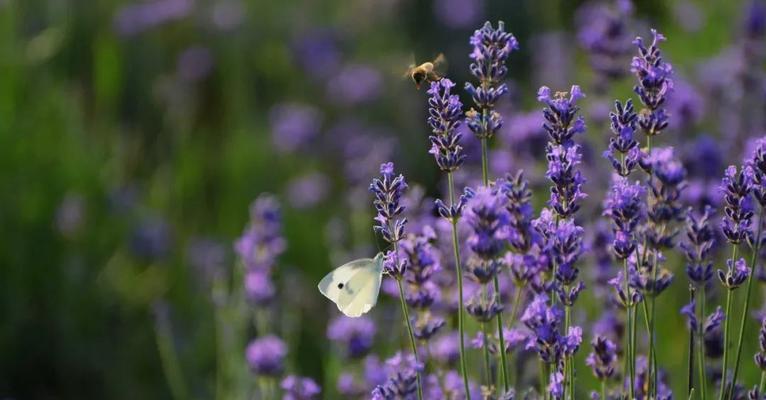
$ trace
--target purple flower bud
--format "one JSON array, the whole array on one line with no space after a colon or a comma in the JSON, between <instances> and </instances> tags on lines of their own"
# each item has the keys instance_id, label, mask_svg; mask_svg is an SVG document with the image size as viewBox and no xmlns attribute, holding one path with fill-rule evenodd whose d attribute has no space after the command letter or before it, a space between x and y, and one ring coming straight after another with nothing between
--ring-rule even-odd
<instances>
[{"instance_id":1,"label":"purple flower bud","mask_svg":"<svg viewBox=\"0 0 766 400\"><path fill-rule=\"evenodd\" d=\"M579 86L573 84L568 98L566 92L558 92L551 96L551 89L543 85L538 91L538 100L547 106L543 111L543 115L545 119L543 127L548 134L552 144L569 146L575 134L582 133L585 131L585 124L582 117L576 117L579 109L576 105L577 100L585 97Z\"/></svg>"},{"instance_id":2,"label":"purple flower bud","mask_svg":"<svg viewBox=\"0 0 766 400\"><path fill-rule=\"evenodd\" d=\"M753 183L754 171L750 166L746 166L738 171L734 165L727 167L720 189L723 194L725 204L724 209L724 215L721 227L724 235L731 244L738 244L745 240L752 240L751 222L753 214L750 194L753 189Z\"/></svg>"},{"instance_id":3,"label":"purple flower bud","mask_svg":"<svg viewBox=\"0 0 766 400\"><path fill-rule=\"evenodd\" d=\"M277 376L281 375L284 369L284 359L287 354L287 348L283 341L274 335L269 335L251 341L246 350L246 359L252 372L258 375L271 376Z\"/></svg>"},{"instance_id":4,"label":"purple flower bud","mask_svg":"<svg viewBox=\"0 0 766 400\"><path fill-rule=\"evenodd\" d=\"M612 377L614 373L617 360L617 347L612 341L602 336L595 336L591 342L593 350L586 359L586 365L591 367L595 376L600 380L606 380Z\"/></svg>"},{"instance_id":5,"label":"purple flower bud","mask_svg":"<svg viewBox=\"0 0 766 400\"><path fill-rule=\"evenodd\" d=\"M730 259L726 261L727 267L727 271L719 270L717 271L718 277L724 287L730 290L736 289L740 286L747 280L750 271L747 267L747 263L743 257L735 261Z\"/></svg>"}]
</instances>

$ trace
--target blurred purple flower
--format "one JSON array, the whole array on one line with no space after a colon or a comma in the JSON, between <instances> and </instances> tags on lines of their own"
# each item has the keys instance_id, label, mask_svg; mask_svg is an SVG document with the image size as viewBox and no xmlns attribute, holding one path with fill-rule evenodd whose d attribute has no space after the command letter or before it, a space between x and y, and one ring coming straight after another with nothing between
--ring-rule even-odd
<instances>
[{"instance_id":1,"label":"blurred purple flower","mask_svg":"<svg viewBox=\"0 0 766 400\"><path fill-rule=\"evenodd\" d=\"M324 200L327 196L331 188L331 183L327 176L319 172L312 172L294 179L289 182L287 188L288 200L293 207L299 209L311 208Z\"/></svg>"},{"instance_id":2,"label":"blurred purple flower","mask_svg":"<svg viewBox=\"0 0 766 400\"><path fill-rule=\"evenodd\" d=\"M252 268L247 271L244 278L245 295L251 302L257 305L266 305L273 299L276 293L270 274L270 271L263 269Z\"/></svg>"},{"instance_id":3,"label":"blurred purple flower","mask_svg":"<svg viewBox=\"0 0 766 400\"><path fill-rule=\"evenodd\" d=\"M209 283L223 274L227 259L227 253L223 244L210 238L197 237L191 239L186 252L186 256L190 265L197 273L204 277L204 280Z\"/></svg>"},{"instance_id":4,"label":"blurred purple flower","mask_svg":"<svg viewBox=\"0 0 766 400\"><path fill-rule=\"evenodd\" d=\"M380 72L370 65L358 64L351 64L340 69L337 74L328 81L326 90L328 98L341 105L352 106L373 101L379 96L382 90L383 79Z\"/></svg>"},{"instance_id":5,"label":"blurred purple flower","mask_svg":"<svg viewBox=\"0 0 766 400\"><path fill-rule=\"evenodd\" d=\"M246 351L246 359L251 371L257 375L272 376L280 376L284 369L284 359L287 354L287 347L283 341L276 336L270 335L255 339L248 344Z\"/></svg>"},{"instance_id":6,"label":"blurred purple flower","mask_svg":"<svg viewBox=\"0 0 766 400\"><path fill-rule=\"evenodd\" d=\"M171 229L166 221L158 217L154 217L143 220L132 231L129 243L129 248L134 255L146 261L151 262L164 258L169 255L171 248Z\"/></svg>"},{"instance_id":7,"label":"blurred purple flower","mask_svg":"<svg viewBox=\"0 0 766 400\"><path fill-rule=\"evenodd\" d=\"M320 387L313 379L291 375L289 375L283 379L280 386L285 391L281 400L313 400L318 399L318 396L321 391Z\"/></svg>"},{"instance_id":8,"label":"blurred purple flower","mask_svg":"<svg viewBox=\"0 0 766 400\"><path fill-rule=\"evenodd\" d=\"M466 28L476 23L483 14L484 0L434 0L434 13L438 21L450 28L457 29Z\"/></svg>"},{"instance_id":9,"label":"blurred purple flower","mask_svg":"<svg viewBox=\"0 0 766 400\"><path fill-rule=\"evenodd\" d=\"M192 10L193 4L191 0L155 0L153 1L131 4L121 7L115 16L114 22L115 30L121 35L127 37L134 36L165 23L181 19L189 15Z\"/></svg>"},{"instance_id":10,"label":"blurred purple flower","mask_svg":"<svg viewBox=\"0 0 766 400\"><path fill-rule=\"evenodd\" d=\"M633 8L631 2L627 0L619 0L610 5L605 2L593 2L587 3L577 10L576 21L578 28L577 36L580 43L589 53L591 67L596 71L599 76L598 86L605 85L607 80L612 80L625 76L624 64L630 49L631 39L628 35L630 30L629 23Z\"/></svg>"},{"instance_id":11,"label":"blurred purple flower","mask_svg":"<svg viewBox=\"0 0 766 400\"><path fill-rule=\"evenodd\" d=\"M277 257L285 250L286 244L281 232L281 208L276 198L269 194L262 194L250 205L250 222L241 236L235 243L235 250L237 254L248 269L261 269L270 270L275 265Z\"/></svg>"},{"instance_id":12,"label":"blurred purple flower","mask_svg":"<svg viewBox=\"0 0 766 400\"><path fill-rule=\"evenodd\" d=\"M313 29L302 33L298 37L293 40L291 47L296 64L305 72L316 79L323 79L333 72L338 70L341 60L342 54L339 43L340 35L336 32L332 30L318 29Z\"/></svg>"},{"instance_id":13,"label":"blurred purple flower","mask_svg":"<svg viewBox=\"0 0 766 400\"><path fill-rule=\"evenodd\" d=\"M273 144L276 149L282 153L290 153L307 147L314 138L319 134L322 123L323 116L319 110L312 106L303 104L293 103L284 103L272 107L269 113L270 126Z\"/></svg>"},{"instance_id":14,"label":"blurred purple flower","mask_svg":"<svg viewBox=\"0 0 766 400\"><path fill-rule=\"evenodd\" d=\"M359 358L363 357L368 353L372 346L376 328L374 322L370 319L366 317L354 318L350 318L343 316L339 316L330 323L327 332L327 337L341 345L345 350L345 354L351 358Z\"/></svg>"}]
</instances>

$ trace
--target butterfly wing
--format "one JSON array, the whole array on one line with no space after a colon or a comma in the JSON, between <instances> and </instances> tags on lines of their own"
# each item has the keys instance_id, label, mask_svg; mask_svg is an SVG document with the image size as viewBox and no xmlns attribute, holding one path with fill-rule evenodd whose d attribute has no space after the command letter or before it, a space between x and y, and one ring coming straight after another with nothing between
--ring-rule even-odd
<instances>
[{"instance_id":1,"label":"butterfly wing","mask_svg":"<svg viewBox=\"0 0 766 400\"><path fill-rule=\"evenodd\" d=\"M368 269L375 261L372 259L366 258L352 261L341 266L332 271L323 278L318 285L319 291L326 297L337 304L339 296L343 289L338 287L340 283L344 286L358 273L363 270Z\"/></svg>"},{"instance_id":2,"label":"butterfly wing","mask_svg":"<svg viewBox=\"0 0 766 400\"><path fill-rule=\"evenodd\" d=\"M340 311L350 317L358 317L368 312L376 304L381 284L382 276L382 257L377 257L372 263L359 270L344 286L340 293L336 303Z\"/></svg>"}]
</instances>

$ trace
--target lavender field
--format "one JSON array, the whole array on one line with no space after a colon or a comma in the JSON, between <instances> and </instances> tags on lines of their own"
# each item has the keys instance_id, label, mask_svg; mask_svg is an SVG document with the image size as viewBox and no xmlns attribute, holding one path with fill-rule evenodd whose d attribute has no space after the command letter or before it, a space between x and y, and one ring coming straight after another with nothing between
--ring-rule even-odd
<instances>
[{"instance_id":1,"label":"lavender field","mask_svg":"<svg viewBox=\"0 0 766 400\"><path fill-rule=\"evenodd\" d=\"M624 0L321 0L105 0L91 3L62 0L0 0L0 399L188 399L303 400L326 399L478 400L671 399L766 400L766 7L766 1Z\"/></svg>"}]
</instances>

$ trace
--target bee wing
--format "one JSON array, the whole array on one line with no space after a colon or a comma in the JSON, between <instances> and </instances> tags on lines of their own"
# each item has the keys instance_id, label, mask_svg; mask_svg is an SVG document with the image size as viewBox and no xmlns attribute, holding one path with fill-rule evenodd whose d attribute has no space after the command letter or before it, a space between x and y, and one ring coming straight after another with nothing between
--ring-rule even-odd
<instances>
[{"instance_id":1,"label":"bee wing","mask_svg":"<svg viewBox=\"0 0 766 400\"><path fill-rule=\"evenodd\" d=\"M447 71L448 65L447 60L443 53L439 53L436 58L432 61L433 67L433 72L441 77L445 76Z\"/></svg>"},{"instance_id":2,"label":"bee wing","mask_svg":"<svg viewBox=\"0 0 766 400\"><path fill-rule=\"evenodd\" d=\"M411 77L412 72L417 65L415 59L414 53L410 53L404 58L407 66L406 68L401 75L402 78L406 79L410 79Z\"/></svg>"}]
</instances>

